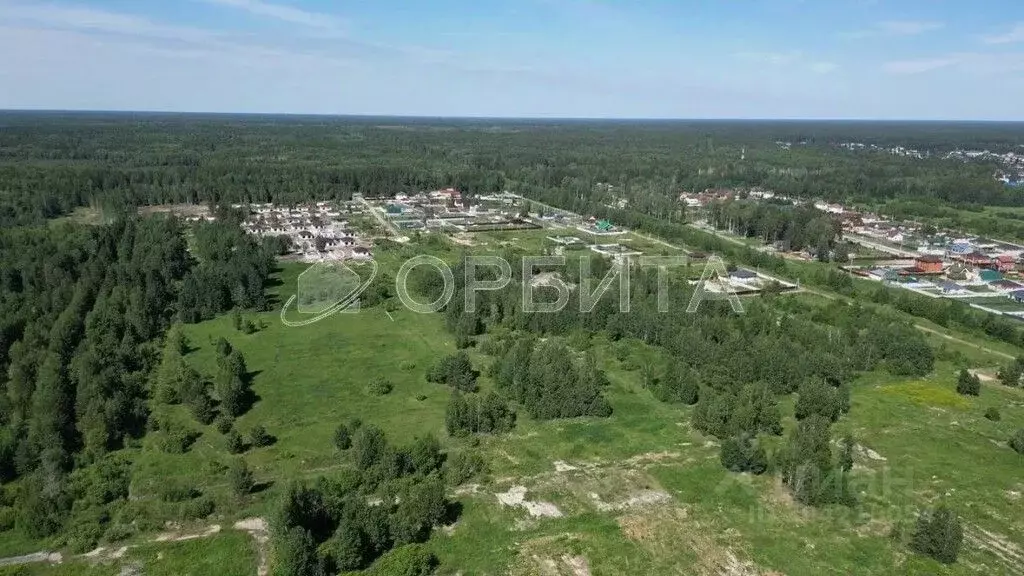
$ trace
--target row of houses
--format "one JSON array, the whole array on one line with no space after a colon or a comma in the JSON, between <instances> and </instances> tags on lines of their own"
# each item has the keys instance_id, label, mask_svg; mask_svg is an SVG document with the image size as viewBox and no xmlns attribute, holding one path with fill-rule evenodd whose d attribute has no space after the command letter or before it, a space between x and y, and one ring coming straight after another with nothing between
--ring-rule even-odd
<instances>
[{"instance_id":1,"label":"row of houses","mask_svg":"<svg viewBox=\"0 0 1024 576\"><path fill-rule=\"evenodd\" d=\"M358 234L349 228L347 216L355 211L350 207L342 207L335 203L318 202L297 206L283 207L267 204L237 207L249 212L241 227L248 233L259 236L286 237L290 242L290 251L305 260L336 259L371 259L371 251L367 242L361 241Z\"/></svg>"}]
</instances>

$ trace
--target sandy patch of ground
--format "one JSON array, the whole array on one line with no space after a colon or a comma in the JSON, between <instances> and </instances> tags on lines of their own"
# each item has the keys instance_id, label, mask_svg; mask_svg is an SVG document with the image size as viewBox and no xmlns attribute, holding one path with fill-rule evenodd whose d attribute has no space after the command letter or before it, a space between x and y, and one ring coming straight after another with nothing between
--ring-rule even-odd
<instances>
[{"instance_id":1,"label":"sandy patch of ground","mask_svg":"<svg viewBox=\"0 0 1024 576\"><path fill-rule=\"evenodd\" d=\"M562 512L553 503L526 500L527 488L518 485L513 487L507 492L494 494L503 506L516 507L520 507L526 509L531 517L563 517Z\"/></svg>"},{"instance_id":2,"label":"sandy patch of ground","mask_svg":"<svg viewBox=\"0 0 1024 576\"><path fill-rule=\"evenodd\" d=\"M453 492L455 496L471 495L479 493L480 489L480 484L472 483L474 484L467 484L456 487Z\"/></svg>"},{"instance_id":3,"label":"sandy patch of ground","mask_svg":"<svg viewBox=\"0 0 1024 576\"><path fill-rule=\"evenodd\" d=\"M152 540L155 542L174 542L205 538L215 535L221 531L221 526L215 524L210 526L205 530L201 532L181 534L183 533L168 532L159 534Z\"/></svg>"},{"instance_id":4,"label":"sandy patch of ground","mask_svg":"<svg viewBox=\"0 0 1024 576\"><path fill-rule=\"evenodd\" d=\"M629 466L634 466L644 464L661 462L667 460L671 460L680 458L681 454L677 452L663 451L665 452L649 452L631 457L623 462L625 464Z\"/></svg>"},{"instance_id":5,"label":"sandy patch of ground","mask_svg":"<svg viewBox=\"0 0 1024 576\"><path fill-rule=\"evenodd\" d=\"M743 559L733 550L718 543L714 538L715 530L689 517L687 511L679 506L661 509L656 513L622 515L618 520L622 533L629 539L638 543L656 557L670 557L679 553L681 548L690 549L698 558L688 572L702 576L764 576L768 574L760 570L752 563Z\"/></svg>"},{"instance_id":6,"label":"sandy patch of ground","mask_svg":"<svg viewBox=\"0 0 1024 576\"><path fill-rule=\"evenodd\" d=\"M618 511L655 505L664 504L672 500L671 496L666 492L658 490L642 490L633 494L626 499L620 502L606 502L596 493L590 493L590 497L597 509L601 511Z\"/></svg>"},{"instance_id":7,"label":"sandy patch of ground","mask_svg":"<svg viewBox=\"0 0 1024 576\"><path fill-rule=\"evenodd\" d=\"M256 543L258 560L257 571L257 576L268 576L270 572L269 565L268 545L269 543L269 531L267 521L263 518L256 517L241 520L232 525L235 529L249 533Z\"/></svg>"},{"instance_id":8,"label":"sandy patch of ground","mask_svg":"<svg viewBox=\"0 0 1024 576\"><path fill-rule=\"evenodd\" d=\"M95 561L104 562L115 560L122 558L127 552L130 547L125 546L115 549L108 549L104 547L99 547L82 555L82 557Z\"/></svg>"},{"instance_id":9,"label":"sandy patch of ground","mask_svg":"<svg viewBox=\"0 0 1024 576\"><path fill-rule=\"evenodd\" d=\"M857 453L861 456L868 459L875 461L879 461L883 462L888 460L877 452L865 446L857 444Z\"/></svg>"},{"instance_id":10,"label":"sandy patch of ground","mask_svg":"<svg viewBox=\"0 0 1024 576\"><path fill-rule=\"evenodd\" d=\"M210 215L210 210L208 206L203 204L166 204L162 205L157 205L143 206L138 208L138 214L145 215L168 213L181 217L194 216L206 216Z\"/></svg>"},{"instance_id":11,"label":"sandy patch of ground","mask_svg":"<svg viewBox=\"0 0 1024 576\"><path fill-rule=\"evenodd\" d=\"M553 464L555 468L556 472L560 473L578 470L578 467L569 464L563 461L554 461Z\"/></svg>"},{"instance_id":12,"label":"sandy patch of ground","mask_svg":"<svg viewBox=\"0 0 1024 576\"><path fill-rule=\"evenodd\" d=\"M562 555L557 559L549 557L543 557L535 554L531 556L533 566L530 572L536 574L538 573L544 576L591 576L588 560L581 556Z\"/></svg>"},{"instance_id":13,"label":"sandy patch of ground","mask_svg":"<svg viewBox=\"0 0 1024 576\"><path fill-rule=\"evenodd\" d=\"M967 525L964 531L964 537L967 542L992 554L1005 566L1012 569L1011 573L1024 574L1024 550L1021 546L1002 535L991 532L976 526Z\"/></svg>"},{"instance_id":14,"label":"sandy patch of ground","mask_svg":"<svg viewBox=\"0 0 1024 576\"><path fill-rule=\"evenodd\" d=\"M980 381L985 382L995 381L996 377L992 371L988 369L970 369L969 372L971 374L978 377Z\"/></svg>"},{"instance_id":15,"label":"sandy patch of ground","mask_svg":"<svg viewBox=\"0 0 1024 576\"><path fill-rule=\"evenodd\" d=\"M58 564L64 561L61 553L57 552L40 552L14 557L4 558L0 559L0 567L7 566L15 566L24 564L39 563L43 563Z\"/></svg>"}]
</instances>

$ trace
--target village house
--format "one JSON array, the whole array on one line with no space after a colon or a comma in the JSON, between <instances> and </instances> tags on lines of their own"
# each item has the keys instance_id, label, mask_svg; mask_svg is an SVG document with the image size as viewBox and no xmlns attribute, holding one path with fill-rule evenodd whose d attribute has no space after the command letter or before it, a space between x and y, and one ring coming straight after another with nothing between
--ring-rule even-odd
<instances>
[{"instance_id":1,"label":"village house","mask_svg":"<svg viewBox=\"0 0 1024 576\"><path fill-rule=\"evenodd\" d=\"M995 262L987 255L977 251L967 253L956 257L965 263L974 266L984 268L993 267Z\"/></svg>"},{"instance_id":2,"label":"village house","mask_svg":"<svg viewBox=\"0 0 1024 576\"><path fill-rule=\"evenodd\" d=\"M923 255L915 258L915 267L917 272L925 274L941 274L943 270L943 266L944 262L942 257L934 255Z\"/></svg>"},{"instance_id":3,"label":"village house","mask_svg":"<svg viewBox=\"0 0 1024 576\"><path fill-rule=\"evenodd\" d=\"M1002 272L1014 271L1016 264L1016 260L1014 256L1007 254L1003 254L996 257L997 269Z\"/></svg>"},{"instance_id":4,"label":"village house","mask_svg":"<svg viewBox=\"0 0 1024 576\"><path fill-rule=\"evenodd\" d=\"M1008 280L1002 279L989 283L989 287L997 290L1001 292L1012 292L1024 289L1024 285Z\"/></svg>"}]
</instances>

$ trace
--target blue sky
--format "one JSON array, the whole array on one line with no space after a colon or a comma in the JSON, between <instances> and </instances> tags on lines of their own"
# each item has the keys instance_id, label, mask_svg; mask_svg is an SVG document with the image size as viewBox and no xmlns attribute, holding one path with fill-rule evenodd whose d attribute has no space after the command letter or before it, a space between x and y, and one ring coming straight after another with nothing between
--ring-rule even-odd
<instances>
[{"instance_id":1,"label":"blue sky","mask_svg":"<svg viewBox=\"0 0 1024 576\"><path fill-rule=\"evenodd\" d=\"M1019 0L982 0L976 3L927 0L406 0L0 0L0 108L76 109L456 116L685 118L835 118L1024 120L1024 7Z\"/></svg>"}]
</instances>

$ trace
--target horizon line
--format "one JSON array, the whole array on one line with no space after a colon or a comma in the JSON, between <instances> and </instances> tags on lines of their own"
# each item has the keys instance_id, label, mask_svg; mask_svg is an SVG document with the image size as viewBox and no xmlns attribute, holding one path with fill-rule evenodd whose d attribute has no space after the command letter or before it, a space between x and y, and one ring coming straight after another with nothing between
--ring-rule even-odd
<instances>
[{"instance_id":1,"label":"horizon line","mask_svg":"<svg viewBox=\"0 0 1024 576\"><path fill-rule=\"evenodd\" d=\"M1024 123L1024 119L970 119L906 118L836 117L681 117L607 116L533 116L443 115L343 113L269 112L243 112L176 110L126 109L91 109L79 108L61 109L39 108L0 108L0 114L119 114L201 116L265 116L318 118L359 119L391 118L408 120L503 121L539 121L543 122L562 121L585 122L813 122L864 122L887 123L994 123L1011 124Z\"/></svg>"}]
</instances>

